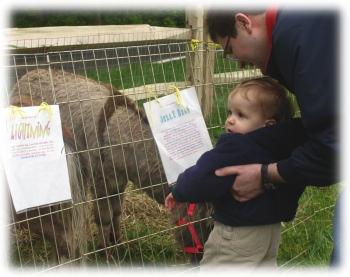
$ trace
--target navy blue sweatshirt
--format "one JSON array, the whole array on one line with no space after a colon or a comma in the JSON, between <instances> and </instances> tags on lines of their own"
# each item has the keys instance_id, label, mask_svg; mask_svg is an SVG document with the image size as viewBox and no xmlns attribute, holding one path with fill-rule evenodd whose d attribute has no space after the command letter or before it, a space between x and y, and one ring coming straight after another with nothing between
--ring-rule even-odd
<instances>
[{"instance_id":1,"label":"navy blue sweatshirt","mask_svg":"<svg viewBox=\"0 0 350 277\"><path fill-rule=\"evenodd\" d=\"M269 59L266 68L266 73L277 80L295 95L300 109L302 121L309 140L295 149L290 156L283 160L278 161L277 166L280 175L291 184L301 184L313 186L325 186L334 184L340 181L339 174L339 106L339 71L338 64L339 42L339 12L330 10L324 11L294 11L285 9L279 12L272 30L271 50Z\"/></svg>"},{"instance_id":2,"label":"navy blue sweatshirt","mask_svg":"<svg viewBox=\"0 0 350 277\"><path fill-rule=\"evenodd\" d=\"M272 163L287 158L296 147L308 140L301 119L293 119L286 122L262 128L244 135L231 133L221 135L215 147L201 156L195 165L187 169L179 175L176 186L172 188L173 197L179 202L199 203L204 202L213 202L213 218L221 223L232 226L243 226L278 223L283 221L288 222L295 217L299 199L305 188L304 186L284 184L280 184L278 190L264 193L250 201L239 202L234 199L231 193L231 189L237 175L221 177L215 176L215 170L226 166L259 163Z\"/></svg>"}]
</instances>

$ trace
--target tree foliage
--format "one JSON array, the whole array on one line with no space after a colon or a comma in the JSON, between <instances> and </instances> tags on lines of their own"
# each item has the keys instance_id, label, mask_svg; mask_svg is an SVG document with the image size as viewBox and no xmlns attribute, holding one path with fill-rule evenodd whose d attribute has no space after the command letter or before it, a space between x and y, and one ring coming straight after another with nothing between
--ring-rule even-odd
<instances>
[{"instance_id":1,"label":"tree foliage","mask_svg":"<svg viewBox=\"0 0 350 277\"><path fill-rule=\"evenodd\" d=\"M79 26L102 25L123 25L144 24L148 24L152 26L171 27L176 27L181 28L185 27L185 9L179 10L129 10L125 9L123 10L92 10L78 11L80 10L68 11L17 11L13 12L10 21L10 28L17 28L43 27L50 26Z\"/></svg>"}]
</instances>

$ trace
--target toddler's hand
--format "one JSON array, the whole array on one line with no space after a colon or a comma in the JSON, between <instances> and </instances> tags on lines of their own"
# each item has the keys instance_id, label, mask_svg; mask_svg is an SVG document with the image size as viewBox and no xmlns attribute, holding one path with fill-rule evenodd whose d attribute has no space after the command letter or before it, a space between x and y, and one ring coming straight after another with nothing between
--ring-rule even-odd
<instances>
[{"instance_id":1,"label":"toddler's hand","mask_svg":"<svg viewBox=\"0 0 350 277\"><path fill-rule=\"evenodd\" d=\"M173 193L170 193L165 200L165 206L170 212L177 207L178 203L174 198L172 194Z\"/></svg>"}]
</instances>

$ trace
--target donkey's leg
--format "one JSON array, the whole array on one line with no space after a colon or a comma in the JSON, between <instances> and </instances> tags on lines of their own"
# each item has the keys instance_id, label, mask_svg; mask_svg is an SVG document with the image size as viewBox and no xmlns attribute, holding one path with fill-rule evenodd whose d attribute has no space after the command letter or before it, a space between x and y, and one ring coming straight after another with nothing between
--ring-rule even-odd
<instances>
[{"instance_id":1,"label":"donkey's leg","mask_svg":"<svg viewBox=\"0 0 350 277\"><path fill-rule=\"evenodd\" d=\"M110 241L109 233L111 222L113 216L113 212L109 202L107 194L103 188L98 191L94 191L94 188L92 188L93 200L93 209L95 222L99 230L98 249L102 249L106 247L110 246ZM102 189L102 194L101 192Z\"/></svg>"},{"instance_id":2,"label":"donkey's leg","mask_svg":"<svg viewBox=\"0 0 350 277\"><path fill-rule=\"evenodd\" d=\"M112 222L110 230L110 239L111 243L116 244L121 240L121 233L120 228L121 230L121 215L123 211L124 201L124 194L120 194L115 196L110 199L111 207L112 205L113 215Z\"/></svg>"},{"instance_id":3,"label":"donkey's leg","mask_svg":"<svg viewBox=\"0 0 350 277\"><path fill-rule=\"evenodd\" d=\"M126 180L120 181L121 185L117 185L114 178L114 185L111 185L112 181L108 180L108 184L104 185L104 181L100 181L98 185L98 189L94 192L96 193L94 204L94 211L95 221L99 228L99 239L98 248L101 249L112 245L117 243L120 239L120 226L121 214L123 210L124 198L123 192L124 192L126 184Z\"/></svg>"}]
</instances>

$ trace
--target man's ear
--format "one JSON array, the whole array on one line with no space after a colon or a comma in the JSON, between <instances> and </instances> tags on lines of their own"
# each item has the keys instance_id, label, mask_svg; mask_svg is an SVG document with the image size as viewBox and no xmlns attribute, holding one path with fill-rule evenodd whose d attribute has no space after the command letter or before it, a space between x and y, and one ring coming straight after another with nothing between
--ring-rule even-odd
<instances>
[{"instance_id":1,"label":"man's ear","mask_svg":"<svg viewBox=\"0 0 350 277\"><path fill-rule=\"evenodd\" d=\"M242 28L248 31L249 35L252 31L252 23L248 16L242 13L238 13L235 15L235 19L237 28Z\"/></svg>"},{"instance_id":2,"label":"man's ear","mask_svg":"<svg viewBox=\"0 0 350 277\"><path fill-rule=\"evenodd\" d=\"M275 125L276 123L277 122L273 119L267 119L264 124L266 124L263 126L267 127L265 126Z\"/></svg>"}]
</instances>

